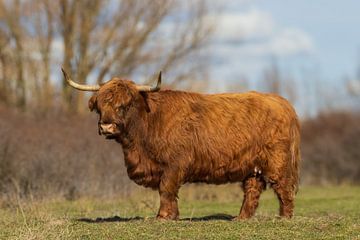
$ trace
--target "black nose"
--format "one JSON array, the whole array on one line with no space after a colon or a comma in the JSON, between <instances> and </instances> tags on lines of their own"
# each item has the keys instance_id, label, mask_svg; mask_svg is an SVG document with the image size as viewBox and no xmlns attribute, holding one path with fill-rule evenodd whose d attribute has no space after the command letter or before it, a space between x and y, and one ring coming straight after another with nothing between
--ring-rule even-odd
<instances>
[{"instance_id":1,"label":"black nose","mask_svg":"<svg viewBox=\"0 0 360 240\"><path fill-rule=\"evenodd\" d=\"M105 133L108 132L108 131L105 126L106 126L106 123L103 123L99 124L99 133L100 135Z\"/></svg>"},{"instance_id":2,"label":"black nose","mask_svg":"<svg viewBox=\"0 0 360 240\"><path fill-rule=\"evenodd\" d=\"M104 130L101 124L99 124L99 130L100 134L103 133Z\"/></svg>"},{"instance_id":3,"label":"black nose","mask_svg":"<svg viewBox=\"0 0 360 240\"><path fill-rule=\"evenodd\" d=\"M104 125L104 122L103 121L99 121L98 124L98 134L101 135L103 134L104 130L102 126L103 123Z\"/></svg>"}]
</instances>

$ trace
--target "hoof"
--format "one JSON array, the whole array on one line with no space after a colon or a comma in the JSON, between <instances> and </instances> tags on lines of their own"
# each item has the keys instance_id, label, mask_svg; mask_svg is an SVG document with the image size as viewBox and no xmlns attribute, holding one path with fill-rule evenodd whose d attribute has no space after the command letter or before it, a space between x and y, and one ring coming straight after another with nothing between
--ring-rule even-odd
<instances>
[{"instance_id":1,"label":"hoof","mask_svg":"<svg viewBox=\"0 0 360 240\"><path fill-rule=\"evenodd\" d=\"M234 221L243 220L250 219L254 214L254 213L252 214L245 211L243 211L239 213L241 214L233 219Z\"/></svg>"},{"instance_id":2,"label":"hoof","mask_svg":"<svg viewBox=\"0 0 360 240\"><path fill-rule=\"evenodd\" d=\"M252 217L242 216L238 216L233 218L232 217L232 221L243 221L248 219Z\"/></svg>"},{"instance_id":3,"label":"hoof","mask_svg":"<svg viewBox=\"0 0 360 240\"><path fill-rule=\"evenodd\" d=\"M284 219L290 219L294 216L291 214L287 215L280 215L279 218Z\"/></svg>"},{"instance_id":4,"label":"hoof","mask_svg":"<svg viewBox=\"0 0 360 240\"><path fill-rule=\"evenodd\" d=\"M167 215L163 216L161 215L157 215L156 219L161 221L174 220L178 220L179 218L179 217L175 215L171 216L173 215Z\"/></svg>"}]
</instances>

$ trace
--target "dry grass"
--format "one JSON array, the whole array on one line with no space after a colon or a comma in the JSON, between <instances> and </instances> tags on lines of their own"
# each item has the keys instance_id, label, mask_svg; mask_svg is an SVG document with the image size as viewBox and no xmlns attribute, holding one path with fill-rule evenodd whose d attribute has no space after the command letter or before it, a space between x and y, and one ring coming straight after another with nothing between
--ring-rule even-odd
<instances>
[{"instance_id":1,"label":"dry grass","mask_svg":"<svg viewBox=\"0 0 360 240\"><path fill-rule=\"evenodd\" d=\"M360 188L347 186L322 188L318 187L307 187L301 188L296 201L295 217L291 220L279 219L277 215L278 204L272 192L268 190L262 196L257 215L251 220L239 222L229 221L231 217L238 213L241 201L241 192L238 186L234 185L218 186L188 186L181 190L180 203L181 221L158 221L153 218L156 213L158 202L157 193L142 189L137 190L129 198L109 199L81 199L74 201L53 200L30 202L22 205L18 204L13 207L0 209L0 239L7 239L356 239L360 238L360 219L358 214L360 210L358 202L360 195Z\"/></svg>"}]
</instances>

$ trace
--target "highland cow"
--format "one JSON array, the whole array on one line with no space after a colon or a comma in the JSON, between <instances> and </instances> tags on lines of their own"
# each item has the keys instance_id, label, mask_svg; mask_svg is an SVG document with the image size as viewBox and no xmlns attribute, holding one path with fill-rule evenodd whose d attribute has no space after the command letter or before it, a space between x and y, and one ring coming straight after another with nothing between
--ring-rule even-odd
<instances>
[{"instance_id":1,"label":"highland cow","mask_svg":"<svg viewBox=\"0 0 360 240\"><path fill-rule=\"evenodd\" d=\"M99 115L98 128L99 133L109 139L113 139L122 145L128 175L135 183L160 191L160 208L157 215L158 219L178 219L179 215L177 199L179 189L183 184L199 182L218 184L242 182L244 196L239 216L234 219L245 219L253 216L258 205L260 195L268 183L274 189L280 204L280 216L292 218L294 206L294 197L298 187L300 154L299 149L300 138L298 118L294 110L287 100L277 95L254 92L221 94L202 94L182 91L160 90L161 72L156 87L137 85L130 80L115 78L101 85L83 85L75 83L63 70L64 76L68 83L76 89L96 92L89 101L89 107L91 111L95 110Z\"/></svg>"}]
</instances>

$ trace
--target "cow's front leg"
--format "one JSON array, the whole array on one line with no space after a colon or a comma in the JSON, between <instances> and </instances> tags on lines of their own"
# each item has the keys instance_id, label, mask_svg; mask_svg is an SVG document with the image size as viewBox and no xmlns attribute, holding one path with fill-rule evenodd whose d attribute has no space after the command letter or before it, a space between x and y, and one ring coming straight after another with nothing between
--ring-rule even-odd
<instances>
[{"instance_id":1,"label":"cow's front leg","mask_svg":"<svg viewBox=\"0 0 360 240\"><path fill-rule=\"evenodd\" d=\"M159 188L160 200L160 208L157 217L157 219L167 219L174 220L178 219L179 213L177 200L178 196L177 196L181 183L177 173L171 174L167 173L162 176Z\"/></svg>"}]
</instances>

